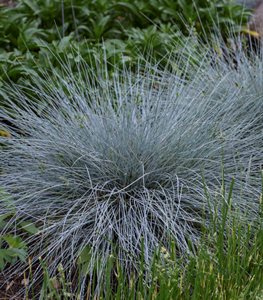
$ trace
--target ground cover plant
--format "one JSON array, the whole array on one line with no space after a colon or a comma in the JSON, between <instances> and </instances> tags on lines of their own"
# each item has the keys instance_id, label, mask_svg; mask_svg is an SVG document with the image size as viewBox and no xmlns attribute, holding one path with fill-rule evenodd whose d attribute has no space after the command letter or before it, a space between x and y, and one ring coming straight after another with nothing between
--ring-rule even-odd
<instances>
[{"instance_id":1,"label":"ground cover plant","mask_svg":"<svg viewBox=\"0 0 263 300\"><path fill-rule=\"evenodd\" d=\"M225 204L243 224L249 222L254 226L258 220L262 183L261 177L263 149L262 126L263 110L261 77L263 64L261 55L253 60L246 57L245 53L237 48L233 65L224 57L216 56L200 44L198 64L192 62L188 49L177 58L176 65L183 66L177 73L149 64L142 68L138 66L137 72L126 67L109 75L106 64L100 73L100 67L92 68L81 60L79 64L79 77L73 76L70 65L61 64L65 74L55 71L52 77L42 69L42 78L32 77L32 85L14 85L2 87L7 105L0 111L0 118L8 121L2 128L12 136L1 138L2 147L0 167L2 171L0 183L9 196L0 203L1 215L16 211L15 219L18 227L21 222L31 221L38 225L38 233L26 237L33 266L41 256L51 278L62 264L68 282L77 281L84 296L88 281L95 285L95 293L100 294L103 290L109 258L113 252L128 281L132 279L133 274L139 274L142 256L146 276L150 271L156 249L161 248L184 259L196 253L204 232L213 226L215 217L225 226L221 231L221 241L223 245L225 230L230 230L232 224L225 214ZM14 268L10 267L5 274L11 276L18 270L25 272L26 268L19 260ZM34 270L33 283L41 278L42 271L39 267ZM79 278L76 268L80 259L84 267ZM7 224L3 232L9 228Z\"/></svg>"},{"instance_id":2,"label":"ground cover plant","mask_svg":"<svg viewBox=\"0 0 263 300\"><path fill-rule=\"evenodd\" d=\"M192 0L170 1L165 0L137 1L126 0L122 1L112 0L108 1L60 0L18 0L13 7L0 6L0 78L1 84L9 78L14 81L22 80L25 85L25 79L29 79L33 72L37 72L40 65L43 69L48 66L50 57L49 52L51 48L56 54L67 53L72 45L79 49L82 57L88 61L91 57L98 59L97 50L104 44L106 56L110 59L114 54L116 61L116 53L120 52L125 55L119 57L119 61L136 61L140 53L144 53L149 48L153 49L152 54L160 61L170 50L172 45L182 38L182 34L187 35L194 30L199 35L208 37L214 33L214 27L219 27L222 33L227 35L229 25L240 33L250 14L247 9L231 0L196 0L194 6Z\"/></svg>"}]
</instances>

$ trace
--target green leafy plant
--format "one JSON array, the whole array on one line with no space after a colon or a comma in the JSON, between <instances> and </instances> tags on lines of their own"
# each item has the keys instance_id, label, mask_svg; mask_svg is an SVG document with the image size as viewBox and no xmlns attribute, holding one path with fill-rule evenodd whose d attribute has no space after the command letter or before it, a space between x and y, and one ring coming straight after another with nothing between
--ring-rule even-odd
<instances>
[{"instance_id":1,"label":"green leafy plant","mask_svg":"<svg viewBox=\"0 0 263 300\"><path fill-rule=\"evenodd\" d=\"M182 32L187 36L194 31L205 40L209 40L209 36L220 28L223 36L229 34L229 25L233 30L241 32L242 24L246 24L249 13L244 7L229 0L219 1L195 0L194 5L192 0L171 1L167 0L135 1L122 1L112 0L108 1L62 0L51 1L47 0L19 0L14 8L0 8L0 28L2 34L0 40L0 60L1 80L19 81L22 77L24 83L29 74L37 69L34 62L41 64L43 60L43 54L48 47L57 54L64 50L64 56L68 56L69 42L80 51L82 57L86 58L85 53L89 49L93 48L94 53L103 45L108 53L123 51L126 61L135 61L151 48L151 55L158 60L170 54L172 44L174 46ZM122 63L122 57L117 60L115 55L116 64ZM42 68L47 67L44 62Z\"/></svg>"},{"instance_id":2,"label":"green leafy plant","mask_svg":"<svg viewBox=\"0 0 263 300\"><path fill-rule=\"evenodd\" d=\"M19 261L25 263L28 256L28 247L25 241L26 237L31 235L31 236L38 233L38 228L30 221L20 221L16 218L16 214L9 194L4 191L5 190L0 189L0 205L1 209L0 220L0 229L2 233L0 237L0 271L2 271L9 265L13 265Z\"/></svg>"},{"instance_id":3,"label":"green leafy plant","mask_svg":"<svg viewBox=\"0 0 263 300\"><path fill-rule=\"evenodd\" d=\"M20 237L11 235L2 235L0 239L0 271L3 271L7 264L13 264L17 262L18 259L22 262L26 262L27 254L27 247L26 245Z\"/></svg>"}]
</instances>

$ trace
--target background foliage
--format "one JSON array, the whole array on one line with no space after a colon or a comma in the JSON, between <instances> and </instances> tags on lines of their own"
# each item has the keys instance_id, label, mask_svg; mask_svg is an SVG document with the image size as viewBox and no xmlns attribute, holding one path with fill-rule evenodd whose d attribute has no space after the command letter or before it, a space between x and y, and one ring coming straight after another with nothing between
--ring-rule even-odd
<instances>
[{"instance_id":1,"label":"background foliage","mask_svg":"<svg viewBox=\"0 0 263 300\"><path fill-rule=\"evenodd\" d=\"M139 55L146 53L150 50L152 56L159 59L169 52L183 35L195 32L200 37L206 39L214 32L214 28L220 28L223 35L227 35L229 26L238 32L247 21L249 13L244 7L231 0L177 0L152 0L148 1L138 0L133 1L129 0L88 0L17 0L15 7L0 7L0 67L1 71L0 80L5 80L9 77L12 81L18 81L22 76L23 80L37 70L36 64L45 68L48 64L50 50L57 54L65 56L74 63L74 59L70 54L72 47L76 48L85 60L99 61L104 54L108 58L115 57L114 63L136 61Z\"/></svg>"}]
</instances>

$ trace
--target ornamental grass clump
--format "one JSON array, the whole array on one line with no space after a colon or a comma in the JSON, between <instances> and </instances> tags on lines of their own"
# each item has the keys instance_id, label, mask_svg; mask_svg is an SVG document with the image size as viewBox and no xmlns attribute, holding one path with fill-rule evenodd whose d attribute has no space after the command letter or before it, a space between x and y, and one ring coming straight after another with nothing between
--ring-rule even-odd
<instances>
[{"instance_id":1,"label":"ornamental grass clump","mask_svg":"<svg viewBox=\"0 0 263 300\"><path fill-rule=\"evenodd\" d=\"M73 77L69 65L63 65L64 74L53 71L52 75L42 72L42 78L32 78L32 84L26 87L15 85L4 87L6 105L1 110L2 128L11 134L10 138L2 137L0 185L10 196L7 202L0 203L1 214L15 209L17 223L24 221L34 222L39 228L39 233L28 238L32 260L42 257L52 275L61 263L69 277L73 276L78 258L84 250L89 249L89 259L85 274L90 276L96 272L96 280L101 283L108 257L114 252L128 275L138 269L142 256L146 266L150 266L154 252L160 247L170 250L173 243L179 256L184 256L194 252L200 239L202 230L207 227L215 215L220 219L223 204L227 202L233 211L246 221L256 220L260 190L259 174L262 168L263 154L263 98L262 75L263 62L261 58L251 61L240 51L234 67L224 60L217 61L209 55L200 55L198 64L189 63L191 59L186 59L184 67L177 73L159 69L158 65L138 67L137 71L124 68L110 75L105 67L102 71L91 69L82 61L79 65L79 77ZM221 188L234 190L229 200Z\"/></svg>"}]
</instances>

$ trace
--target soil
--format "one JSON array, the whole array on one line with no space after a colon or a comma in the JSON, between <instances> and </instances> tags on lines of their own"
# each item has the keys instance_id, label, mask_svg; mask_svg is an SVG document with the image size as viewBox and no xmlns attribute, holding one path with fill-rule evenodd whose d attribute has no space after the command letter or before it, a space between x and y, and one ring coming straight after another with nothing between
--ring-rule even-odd
<instances>
[{"instance_id":1,"label":"soil","mask_svg":"<svg viewBox=\"0 0 263 300\"><path fill-rule=\"evenodd\" d=\"M0 7L3 6L7 6L11 7L15 6L15 1L11 0L0 0Z\"/></svg>"},{"instance_id":2,"label":"soil","mask_svg":"<svg viewBox=\"0 0 263 300\"><path fill-rule=\"evenodd\" d=\"M9 282L6 282L6 280L4 277L4 275L0 275L0 300L12 300L10 299L17 300L23 299L23 298L18 296L17 294L20 289L23 288L23 279L19 278L18 277L13 280Z\"/></svg>"},{"instance_id":3,"label":"soil","mask_svg":"<svg viewBox=\"0 0 263 300\"><path fill-rule=\"evenodd\" d=\"M251 30L256 30L261 38L263 37L263 1L260 1L259 5L256 7L253 15L249 23L249 26Z\"/></svg>"}]
</instances>

